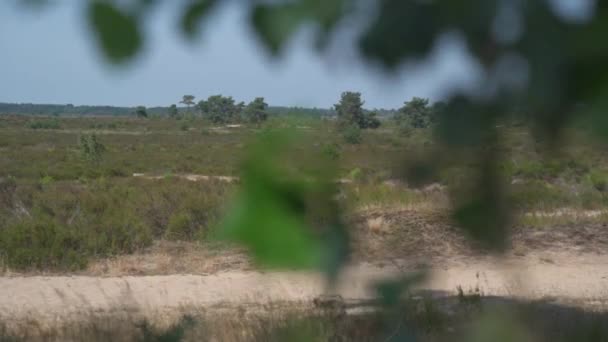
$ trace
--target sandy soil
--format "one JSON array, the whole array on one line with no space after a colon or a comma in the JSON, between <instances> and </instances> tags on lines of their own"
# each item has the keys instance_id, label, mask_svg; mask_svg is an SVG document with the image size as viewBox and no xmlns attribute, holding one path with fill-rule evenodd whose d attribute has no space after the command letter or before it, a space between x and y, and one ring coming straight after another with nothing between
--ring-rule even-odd
<instances>
[{"instance_id":1,"label":"sandy soil","mask_svg":"<svg viewBox=\"0 0 608 342\"><path fill-rule=\"evenodd\" d=\"M199 307L210 308L220 306L260 304L275 302L297 302L310 301L326 292L326 286L320 274L299 272L274 272L233 271L207 275L187 275L107 277L69 276L43 277L0 277L0 318L5 320L32 319L38 318L54 320L114 310L132 310L151 315L176 313L187 307ZM460 259L443 267L434 267L425 281L419 285L419 289L431 290L444 295L455 295L459 286L466 293L472 293L538 300L567 302L582 306L604 309L608 300L608 256L555 253L551 259L534 255L516 259L494 260L488 257L480 259ZM415 271L414 267L405 264L382 267L366 264L361 264L347 268L335 292L348 301L366 300L374 296L374 285L377 281L398 276L401 271Z\"/></svg>"}]
</instances>

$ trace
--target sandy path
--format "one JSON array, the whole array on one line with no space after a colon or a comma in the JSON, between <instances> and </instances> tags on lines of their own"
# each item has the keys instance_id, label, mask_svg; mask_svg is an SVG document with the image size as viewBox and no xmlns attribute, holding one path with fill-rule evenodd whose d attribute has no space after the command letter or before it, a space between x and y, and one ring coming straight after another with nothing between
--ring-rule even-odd
<instances>
[{"instance_id":1,"label":"sandy path","mask_svg":"<svg viewBox=\"0 0 608 342\"><path fill-rule=\"evenodd\" d=\"M205 276L183 275L108 278L86 277L10 277L0 278L0 317L12 319L43 317L53 319L73 317L87 313L96 313L119 309L136 310L151 314L161 312L177 312L185 307L209 307L227 305L265 304L276 301L309 301L324 292L324 282L318 274L293 272L269 273L238 271ZM535 299L562 300L595 307L605 308L608 301L608 256L587 255L583 256L565 256L549 261L542 261L534 257L504 262L497 262L487 259L479 261L461 260L448 267L433 269L432 275L419 288L455 294L459 285L466 292L478 288L482 294ZM381 267L369 265L361 265L348 268L343 277L338 291L346 300L357 300L368 299L374 295L372 284L380 279L398 275L396 267Z\"/></svg>"}]
</instances>

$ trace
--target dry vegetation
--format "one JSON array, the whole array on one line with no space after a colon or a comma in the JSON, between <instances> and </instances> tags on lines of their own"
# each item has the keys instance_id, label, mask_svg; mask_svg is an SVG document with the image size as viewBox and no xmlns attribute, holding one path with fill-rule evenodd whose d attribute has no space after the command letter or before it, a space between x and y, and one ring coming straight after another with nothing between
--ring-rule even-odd
<instances>
[{"instance_id":1,"label":"dry vegetation","mask_svg":"<svg viewBox=\"0 0 608 342\"><path fill-rule=\"evenodd\" d=\"M340 200L354 224L356 259L361 260L417 256L421 259L437 254L468 253L461 246L462 237L451 225L445 211L451 206L448 186L459 183L472 172L467 167L447 170L431 179L431 184L421 188L410 188L402 179L396 162L432 149L429 129L420 129L402 136L389 124L379 130L365 132L361 145L344 144L320 119L273 118L262 127L214 127L202 120L134 119L98 117L86 118L40 118L5 116L0 119L0 225L0 257L5 270L17 272L89 270L92 274L163 273L174 267L196 273L217 270L222 261L206 261L197 268L193 263L172 260L214 260L218 246L209 251L209 240L226 203L239 182L225 182L223 176L238 176L238 161L257 131L273 128L307 127L297 154L319 153L337 161L341 183ZM545 146L514 126L505 128L505 160L502 167L505 178L511 182L511 196L515 205L516 227L561 227L585 224L600 226L605 222L604 204L608 198L608 176L601 171L606 163L597 144L583 137L579 131L573 129L562 151L544 159L538 158ZM78 136L94 132L105 148L101 161L93 163L80 155ZM168 252L163 241L181 241L189 252ZM152 257L147 266L126 266ZM369 231L357 227L369 226Z\"/></svg>"},{"instance_id":2,"label":"dry vegetation","mask_svg":"<svg viewBox=\"0 0 608 342\"><path fill-rule=\"evenodd\" d=\"M317 119L272 118L264 127L214 127L201 120L98 118L33 118L0 116L0 271L4 276L73 274L108 277L183 274L205 275L232 270L249 270L253 268L245 252L215 241L214 231L227 203L239 186L238 177L239 162L248 144L261 129L306 127L307 140L298 149L298 155L312 152L325 155L337 162L340 185L339 201L345 210L352 237L352 263L369 262L378 265L400 262L415 267L422 265L446 265L462 258L479 258L488 252L470 242L453 223L448 212L451 196L450 187L471 176L474 164L436 174L424 187L409 187L396 163L405 157L433 151L428 129L401 135L389 124L376 131L364 132L362 144L344 144L326 124ZM0 340L118 340L166 341L183 340L260 341L287 340L295 330L306 340L367 341L383 340L407 332L429 341L453 340L474 332L468 321L482 311L475 295L464 294L459 297L428 300L423 298L405 300L406 313L388 321L374 312L339 315L310 307L310 303L279 305L256 310L227 308L202 312L197 308L185 309L170 316L143 317L135 311L122 310L73 322L7 321L0 324ZM603 171L608 162L600 151L602 147L573 130L564 150L541 160L543 145L515 127L505 127L505 158L501 169L514 203L513 233L506 256L513 259L541 251L565 251L576 254L601 254L608 246L607 216L604 208L608 198L608 174ZM569 308L509 303L509 318L518 317L513 324L531 327L536 340L558 340L563 337L605 337L606 316ZM78 147L79 135L94 133L107 150L96 164L82 158ZM491 306L495 299L483 298Z\"/></svg>"}]
</instances>

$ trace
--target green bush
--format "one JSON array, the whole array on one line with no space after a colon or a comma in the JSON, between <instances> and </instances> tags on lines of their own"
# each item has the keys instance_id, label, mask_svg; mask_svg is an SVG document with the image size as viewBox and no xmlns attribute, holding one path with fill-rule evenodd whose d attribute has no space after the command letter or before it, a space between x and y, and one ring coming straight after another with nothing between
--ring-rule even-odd
<instances>
[{"instance_id":1,"label":"green bush","mask_svg":"<svg viewBox=\"0 0 608 342\"><path fill-rule=\"evenodd\" d=\"M231 185L214 181L197 183L173 178L154 181L130 179L101 178L97 180L78 182L55 181L41 187L38 182L26 183L2 182L8 184L1 189L1 201L9 203L20 202L26 212L14 210L0 210L0 260L13 269L48 269L71 270L85 267L89 259L131 253L150 245L154 239L164 238L193 241L205 238L219 217L223 202Z\"/></svg>"},{"instance_id":2,"label":"green bush","mask_svg":"<svg viewBox=\"0 0 608 342\"><path fill-rule=\"evenodd\" d=\"M55 181L53 177L48 175L46 175L40 179L40 185L44 186L53 183Z\"/></svg>"},{"instance_id":3,"label":"green bush","mask_svg":"<svg viewBox=\"0 0 608 342\"><path fill-rule=\"evenodd\" d=\"M340 158L341 154L340 148L338 144L332 143L328 144L324 144L322 149L322 153L331 160L337 160Z\"/></svg>"},{"instance_id":4,"label":"green bush","mask_svg":"<svg viewBox=\"0 0 608 342\"><path fill-rule=\"evenodd\" d=\"M187 240L191 240L195 233L195 229L192 221L192 217L188 213L180 212L170 217L169 220L166 233L166 238L170 240L178 240L182 241Z\"/></svg>"},{"instance_id":5,"label":"green bush","mask_svg":"<svg viewBox=\"0 0 608 342\"><path fill-rule=\"evenodd\" d=\"M52 119L42 120L33 121L29 122L27 126L31 129L59 129L61 128L59 120L55 118Z\"/></svg>"},{"instance_id":6,"label":"green bush","mask_svg":"<svg viewBox=\"0 0 608 342\"><path fill-rule=\"evenodd\" d=\"M593 171L588 175L588 179L595 189L601 192L605 192L608 188L608 175L606 172L598 171Z\"/></svg>"},{"instance_id":7,"label":"green bush","mask_svg":"<svg viewBox=\"0 0 608 342\"><path fill-rule=\"evenodd\" d=\"M79 146L81 153L83 159L93 164L97 164L101 161L102 157L106 150L106 147L100 142L95 134L90 135L81 135L79 138Z\"/></svg>"},{"instance_id":8,"label":"green bush","mask_svg":"<svg viewBox=\"0 0 608 342\"><path fill-rule=\"evenodd\" d=\"M356 125L349 125L343 129L342 135L345 142L349 144L359 144L362 142L362 138L361 129Z\"/></svg>"},{"instance_id":9,"label":"green bush","mask_svg":"<svg viewBox=\"0 0 608 342\"><path fill-rule=\"evenodd\" d=\"M7 265L17 269L46 269L50 268L75 269L85 267L87 260L86 248L83 243L84 233L74 227L63 226L46 217L38 217L7 226L0 231L0 249Z\"/></svg>"}]
</instances>

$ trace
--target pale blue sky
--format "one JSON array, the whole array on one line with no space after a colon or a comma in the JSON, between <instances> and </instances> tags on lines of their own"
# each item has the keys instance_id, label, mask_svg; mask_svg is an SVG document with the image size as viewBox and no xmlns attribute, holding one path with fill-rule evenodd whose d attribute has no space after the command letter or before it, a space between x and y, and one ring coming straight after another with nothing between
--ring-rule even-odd
<instances>
[{"instance_id":1,"label":"pale blue sky","mask_svg":"<svg viewBox=\"0 0 608 342\"><path fill-rule=\"evenodd\" d=\"M347 90L362 91L367 107L395 108L413 96L440 98L454 87L471 84L472 80L480 75L479 70L469 58L457 35L446 35L442 41L443 53L435 55L423 64L411 64L389 77L362 63L350 46L335 46L322 56L311 49L311 36L304 30L298 36L283 59L273 60L263 51L248 29L246 17L241 7L227 4L206 24L199 41L194 44L186 43L176 29L176 18L169 1L157 10L147 23L147 39L145 50L136 61L126 68L115 68L103 60L93 44L82 13L82 1L71 0L57 1L55 6L41 11L17 9L12 0L0 2L0 102L64 103L102 105L167 105L178 102L183 94L192 94L202 99L214 94L230 95L239 100L248 101L257 96L264 96L270 104L328 107L337 101L341 92Z\"/></svg>"}]
</instances>

